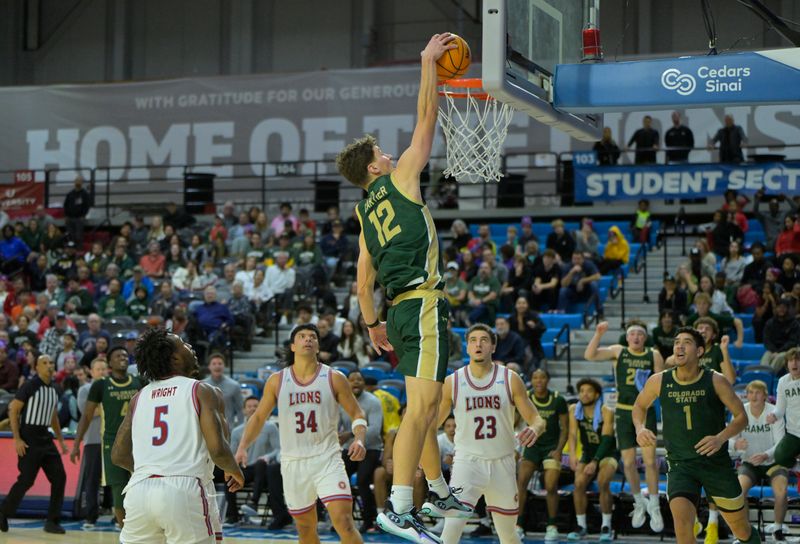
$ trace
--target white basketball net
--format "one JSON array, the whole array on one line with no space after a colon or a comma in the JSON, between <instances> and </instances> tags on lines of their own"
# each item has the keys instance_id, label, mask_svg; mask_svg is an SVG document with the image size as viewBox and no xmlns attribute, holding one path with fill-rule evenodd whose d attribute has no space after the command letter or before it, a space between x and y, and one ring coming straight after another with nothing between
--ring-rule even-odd
<instances>
[{"instance_id":1,"label":"white basketball net","mask_svg":"<svg viewBox=\"0 0 800 544\"><path fill-rule=\"evenodd\" d=\"M507 134L507 129L515 110L507 104L500 102L489 96L484 99L475 98L474 94L482 93L481 89L458 88L454 91L444 88L445 103L439 107L438 120L446 139L446 149L447 167L443 173L445 177L452 177L461 182L465 181L473 183L493 181L499 181L503 175L501 171L501 150ZM454 97L453 93L466 94L466 97Z\"/></svg>"}]
</instances>

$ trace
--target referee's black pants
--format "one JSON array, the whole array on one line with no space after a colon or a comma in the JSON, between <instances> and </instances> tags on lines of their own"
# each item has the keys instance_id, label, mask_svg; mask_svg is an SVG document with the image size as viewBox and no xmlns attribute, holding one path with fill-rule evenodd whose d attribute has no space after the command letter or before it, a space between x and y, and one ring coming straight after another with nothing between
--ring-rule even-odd
<instances>
[{"instance_id":1,"label":"referee's black pants","mask_svg":"<svg viewBox=\"0 0 800 544\"><path fill-rule=\"evenodd\" d=\"M66 485L66 474L61 457L54 443L51 435L47 431L46 436L21 436L28 446L26 454L18 459L18 466L20 473L17 480L10 490L3 503L0 510L6 517L13 517L26 493L33 485L39 470L42 469L51 485L51 490L48 510L47 521L59 523Z\"/></svg>"}]
</instances>

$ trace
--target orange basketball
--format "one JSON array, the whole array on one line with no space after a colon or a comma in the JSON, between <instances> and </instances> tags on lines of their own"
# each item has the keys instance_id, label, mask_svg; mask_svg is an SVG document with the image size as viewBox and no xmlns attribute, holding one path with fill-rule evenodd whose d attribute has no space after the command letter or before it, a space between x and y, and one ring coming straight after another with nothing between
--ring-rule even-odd
<instances>
[{"instance_id":1,"label":"orange basketball","mask_svg":"<svg viewBox=\"0 0 800 544\"><path fill-rule=\"evenodd\" d=\"M471 63L471 54L469 46L464 39L457 35L453 34L454 39L451 43L457 44L456 48L447 50L437 62L437 70L438 80L441 81L463 77L466 73Z\"/></svg>"}]
</instances>

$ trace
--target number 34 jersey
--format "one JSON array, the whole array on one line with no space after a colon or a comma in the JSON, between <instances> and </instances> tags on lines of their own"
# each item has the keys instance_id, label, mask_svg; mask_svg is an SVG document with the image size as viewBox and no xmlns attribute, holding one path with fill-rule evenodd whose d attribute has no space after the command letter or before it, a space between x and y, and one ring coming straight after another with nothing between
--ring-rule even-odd
<instances>
[{"instance_id":1,"label":"number 34 jersey","mask_svg":"<svg viewBox=\"0 0 800 544\"><path fill-rule=\"evenodd\" d=\"M152 476L184 476L198 478L204 483L213 479L213 464L200 425L199 417L201 408L197 396L198 381L187 377L175 376L167 379L152 382L143 388L132 404L132 447L135 469L128 485L128 489L137 483Z\"/></svg>"},{"instance_id":2,"label":"number 34 jersey","mask_svg":"<svg viewBox=\"0 0 800 544\"><path fill-rule=\"evenodd\" d=\"M282 459L302 459L332 454L339 455L340 448L338 438L339 408L333 388L333 375L336 371L325 365L319 363L314 377L304 383L295 376L293 366L283 369L280 374L278 397L279 431Z\"/></svg>"},{"instance_id":3,"label":"number 34 jersey","mask_svg":"<svg viewBox=\"0 0 800 544\"><path fill-rule=\"evenodd\" d=\"M493 363L488 375L478 381L471 375L468 365L459 369L453 374L453 408L456 424L456 431L454 440L456 456L468 455L485 459L497 459L514 455L516 440L514 425L515 406L511 397L510 375L507 368Z\"/></svg>"}]
</instances>

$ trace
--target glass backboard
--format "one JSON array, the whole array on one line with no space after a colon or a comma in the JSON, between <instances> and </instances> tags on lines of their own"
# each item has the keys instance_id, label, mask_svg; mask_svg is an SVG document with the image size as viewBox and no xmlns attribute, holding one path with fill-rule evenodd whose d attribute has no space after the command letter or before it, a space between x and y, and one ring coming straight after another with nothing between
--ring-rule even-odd
<instances>
[{"instance_id":1,"label":"glass backboard","mask_svg":"<svg viewBox=\"0 0 800 544\"><path fill-rule=\"evenodd\" d=\"M497 99L508 103L543 123L554 126L579 140L592 141L598 139L602 128L602 114L577 115L559 111L553 108L552 83L556 65L579 63L582 59L582 31L589 24L597 24L599 13L599 0L483 0L483 50L482 73L484 89Z\"/></svg>"}]
</instances>

